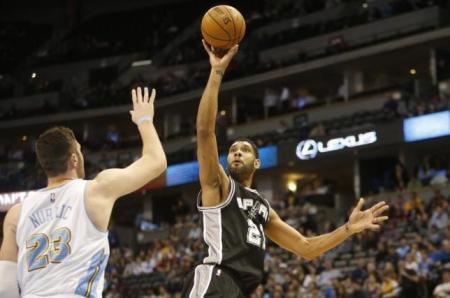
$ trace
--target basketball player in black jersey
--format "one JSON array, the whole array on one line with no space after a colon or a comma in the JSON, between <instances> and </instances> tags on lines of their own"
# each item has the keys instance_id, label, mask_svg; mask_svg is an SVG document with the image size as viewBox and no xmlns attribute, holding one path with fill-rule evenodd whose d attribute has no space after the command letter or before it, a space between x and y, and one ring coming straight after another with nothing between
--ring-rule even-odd
<instances>
[{"instance_id":1,"label":"basketball player in black jersey","mask_svg":"<svg viewBox=\"0 0 450 298\"><path fill-rule=\"evenodd\" d=\"M189 277L183 291L183 297L225 297L229 298L249 296L262 281L264 257L267 237L283 248L307 260L313 259L335 247L352 235L367 229L376 230L387 217L381 215L389 208L383 201L362 212L364 200L360 199L346 224L330 233L314 237L307 238L281 220L275 211L271 209L268 202L255 190L250 188L255 171L261 166L257 147L248 139L236 140L229 149L227 160L229 175L224 171L219 162L215 130L219 89L225 70L238 49L237 45L229 50L222 58L203 41L205 49L209 55L211 70L208 82L200 102L197 119L197 133L199 170L201 190L197 200L198 208L203 216L204 240L208 246L208 255Z\"/></svg>"}]
</instances>

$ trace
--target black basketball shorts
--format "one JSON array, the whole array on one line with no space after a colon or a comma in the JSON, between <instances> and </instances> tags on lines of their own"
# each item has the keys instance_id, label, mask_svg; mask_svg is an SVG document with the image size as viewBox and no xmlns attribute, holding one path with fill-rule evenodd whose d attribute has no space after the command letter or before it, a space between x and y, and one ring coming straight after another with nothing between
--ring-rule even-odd
<instances>
[{"instance_id":1,"label":"black basketball shorts","mask_svg":"<svg viewBox=\"0 0 450 298\"><path fill-rule=\"evenodd\" d=\"M187 279L186 279L182 294L182 298L204 298L202 297L215 298L223 297L232 298L245 298L240 288L231 275L215 265L211 264L201 264L196 267L194 271L190 273Z\"/></svg>"}]
</instances>

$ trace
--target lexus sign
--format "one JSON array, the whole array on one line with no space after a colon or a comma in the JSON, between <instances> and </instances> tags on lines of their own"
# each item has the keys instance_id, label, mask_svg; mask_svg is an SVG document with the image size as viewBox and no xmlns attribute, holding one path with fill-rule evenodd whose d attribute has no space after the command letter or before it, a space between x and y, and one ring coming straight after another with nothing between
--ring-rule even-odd
<instances>
[{"instance_id":1,"label":"lexus sign","mask_svg":"<svg viewBox=\"0 0 450 298\"><path fill-rule=\"evenodd\" d=\"M300 160L307 160L316 158L318 154L341 150L346 148L350 148L367 145L377 142L377 136L376 131L369 131L371 132L361 133L357 135L350 135L345 137L341 137L328 140L326 143L310 139L305 140L300 142L297 146L296 150L296 154Z\"/></svg>"}]
</instances>

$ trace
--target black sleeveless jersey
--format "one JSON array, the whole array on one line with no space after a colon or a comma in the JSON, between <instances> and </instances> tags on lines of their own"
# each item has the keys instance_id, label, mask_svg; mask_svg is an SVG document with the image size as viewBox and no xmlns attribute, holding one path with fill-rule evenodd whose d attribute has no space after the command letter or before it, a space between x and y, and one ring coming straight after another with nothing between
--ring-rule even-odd
<instances>
[{"instance_id":1,"label":"black sleeveless jersey","mask_svg":"<svg viewBox=\"0 0 450 298\"><path fill-rule=\"evenodd\" d=\"M264 228L268 220L270 207L268 202L255 190L245 187L230 177L230 192L228 197L223 203L218 206L212 207L201 207L201 198L199 194L198 199L198 209L203 213L203 234L204 240L208 246L208 255L203 262L209 264L216 264L232 274L240 285L244 294L248 295L262 282L266 244L264 232Z\"/></svg>"}]
</instances>

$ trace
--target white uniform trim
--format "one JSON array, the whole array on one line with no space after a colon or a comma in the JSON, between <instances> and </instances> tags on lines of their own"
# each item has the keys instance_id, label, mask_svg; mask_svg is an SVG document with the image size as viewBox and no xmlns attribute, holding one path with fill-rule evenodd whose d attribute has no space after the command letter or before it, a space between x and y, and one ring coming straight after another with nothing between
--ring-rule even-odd
<instances>
[{"instance_id":1,"label":"white uniform trim","mask_svg":"<svg viewBox=\"0 0 450 298\"><path fill-rule=\"evenodd\" d=\"M197 266L195 270L194 283L189 295L189 298L203 298L207 291L209 287L212 278L212 274L214 269L214 265L213 265L202 264Z\"/></svg>"},{"instance_id":2,"label":"white uniform trim","mask_svg":"<svg viewBox=\"0 0 450 298\"><path fill-rule=\"evenodd\" d=\"M208 210L203 212L203 235L204 241L208 246L208 256L204 259L204 263L215 263L220 264L222 260L223 256L222 249L223 251L222 236L222 228L221 213L221 209L214 209L212 210Z\"/></svg>"},{"instance_id":3,"label":"white uniform trim","mask_svg":"<svg viewBox=\"0 0 450 298\"><path fill-rule=\"evenodd\" d=\"M197 209L200 211L215 209L223 208L230 204L231 200L233 197L236 186L233 179L230 176L230 192L228 195L227 199L220 204L216 206L208 207L202 207L200 203L201 203L202 197L201 198L202 191L199 192L197 196Z\"/></svg>"},{"instance_id":4,"label":"white uniform trim","mask_svg":"<svg viewBox=\"0 0 450 298\"><path fill-rule=\"evenodd\" d=\"M223 256L222 229L221 210L227 206L231 202L233 197L235 193L235 184L234 180L230 177L230 191L228 196L226 200L221 204L217 206L211 207L200 207L200 192L197 199L198 201L198 208L203 215L203 235L204 241L208 246L208 256L202 261L205 263L212 263L221 264Z\"/></svg>"},{"instance_id":5,"label":"white uniform trim","mask_svg":"<svg viewBox=\"0 0 450 298\"><path fill-rule=\"evenodd\" d=\"M216 206L208 207L202 207L200 203L201 203L201 190L199 193L197 197L197 207L199 211L209 210L223 208L227 206L231 201L235 191L235 183L233 179L231 178L229 178L230 184L230 189L229 194L226 200L220 204Z\"/></svg>"}]
</instances>

